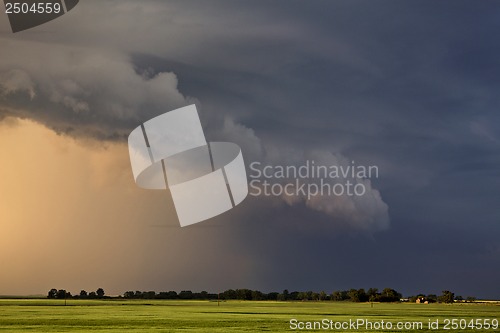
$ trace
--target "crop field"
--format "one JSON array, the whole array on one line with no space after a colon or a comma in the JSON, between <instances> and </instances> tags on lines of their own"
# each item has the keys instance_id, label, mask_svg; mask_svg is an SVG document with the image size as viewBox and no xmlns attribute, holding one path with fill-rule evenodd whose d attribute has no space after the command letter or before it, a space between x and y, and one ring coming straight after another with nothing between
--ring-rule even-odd
<instances>
[{"instance_id":1,"label":"crop field","mask_svg":"<svg viewBox=\"0 0 500 333\"><path fill-rule=\"evenodd\" d=\"M248 332L291 332L295 331L366 332L427 332L431 330L437 332L499 332L500 328L494 328L500 318L500 306L496 304L401 304L394 304L335 302L311 302L229 301L220 303L209 301L89 300L68 300L66 307L63 300L0 300L0 332ZM429 330L429 323L435 327Z\"/></svg>"}]
</instances>

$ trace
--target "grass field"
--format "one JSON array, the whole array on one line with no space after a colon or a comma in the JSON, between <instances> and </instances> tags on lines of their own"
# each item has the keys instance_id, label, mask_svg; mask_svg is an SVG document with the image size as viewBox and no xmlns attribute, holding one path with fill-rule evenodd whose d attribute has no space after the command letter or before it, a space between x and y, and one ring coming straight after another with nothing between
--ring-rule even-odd
<instances>
[{"instance_id":1,"label":"grass field","mask_svg":"<svg viewBox=\"0 0 500 333\"><path fill-rule=\"evenodd\" d=\"M451 305L437 304L377 304L338 302L267 302L239 301L222 302L218 307L217 302L201 301L171 301L97 300L93 301L69 300L66 307L62 300L28 300L0 300L0 332L201 332L284 332L299 331L290 328L290 319L296 319L302 322L312 322L327 319L336 322L346 322L361 319L369 320L372 324L383 321L393 323L393 329L367 329L363 327L346 331L361 332L428 332L428 321L440 320L440 329L433 331L450 332L500 332L500 329L471 329L443 330L444 319L466 319L469 325L471 319L500 319L500 306L496 304L455 304ZM396 326L398 322L405 323L422 323L422 328L416 327L406 330L398 330ZM342 332L347 330L333 328L332 332Z\"/></svg>"}]
</instances>

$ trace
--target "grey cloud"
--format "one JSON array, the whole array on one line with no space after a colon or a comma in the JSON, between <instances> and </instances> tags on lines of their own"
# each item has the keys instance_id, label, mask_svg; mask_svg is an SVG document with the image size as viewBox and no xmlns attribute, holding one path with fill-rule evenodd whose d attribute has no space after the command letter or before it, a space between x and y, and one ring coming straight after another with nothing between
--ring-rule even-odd
<instances>
[{"instance_id":1,"label":"grey cloud","mask_svg":"<svg viewBox=\"0 0 500 333\"><path fill-rule=\"evenodd\" d=\"M77 47L2 40L2 44L5 48L0 66L0 101L3 108L8 110L10 115L34 119L59 132L66 132L76 136L91 136L108 139L126 138L131 129L140 123L166 111L197 101L180 93L177 87L178 79L174 73L164 72L149 78L137 73L127 56L119 52L106 52L105 50L85 49Z\"/></svg>"},{"instance_id":2,"label":"grey cloud","mask_svg":"<svg viewBox=\"0 0 500 333\"><path fill-rule=\"evenodd\" d=\"M262 263L263 269L275 279L306 287L313 278L304 273L296 277L290 268L288 276L279 272L281 260L293 267L297 258L315 264L331 259L332 267L321 268L325 281L316 281L321 286L337 280L349 289L368 279L349 262L362 262L380 275L374 279L384 283L392 278L382 273L391 269L389 262L407 262L402 271L412 277L416 267L424 267L430 277L412 282L422 290L443 279L431 274L433 269L447 259L446 272L453 273L453 264L468 253L467 261L481 272L490 272L483 285L492 285L500 271L488 268L498 262L485 255L478 261L476 247L462 243L473 226L472 242L499 248L492 236L498 233L498 197L499 171L498 142L500 125L498 88L500 49L495 33L499 27L499 9L495 1L404 1L248 1L86 1L60 19L33 31L1 40L3 54L11 46L22 49L24 60L36 49L44 50L33 68L20 66L21 59L1 58L2 107L20 116L31 117L52 127L112 138L122 137L130 127L161 112L192 101L194 95L200 103L202 120L209 140L230 140L242 146L246 158L271 163L295 163L314 150L328 161L356 160L360 164L377 164L380 168L380 179L372 180L370 195L361 202L344 202L339 208L325 198L307 203L302 200L272 202L248 201L248 210L241 206L224 218L245 221L235 227L241 234L241 250ZM392 228L374 236L374 245L361 238L331 241L330 237L343 227L343 212L364 222L350 221L362 229L370 225L376 230L385 229L390 218ZM72 49L84 60L80 71L72 72L64 58ZM429 239L442 235L461 244L459 256L449 252L450 242L434 242ZM32 96L39 106L53 111L26 113ZM479 289L457 278L456 286L471 291ZM42 76L50 70L60 74L55 79ZM327 232L312 225L328 225ZM412 248L418 243L429 251ZM335 267L346 265L341 275ZM46 61L50 54L60 60ZM328 253L343 253L333 259ZM85 77L88 71L97 79Z\"/></svg>"},{"instance_id":3,"label":"grey cloud","mask_svg":"<svg viewBox=\"0 0 500 333\"><path fill-rule=\"evenodd\" d=\"M346 194L338 196L325 194L309 197L301 192L297 192L290 196L283 194L278 198L289 205L305 204L310 209L326 214L330 219L330 223L326 225L327 229L332 229L340 227L364 231L374 231L386 229L389 225L388 206L382 199L379 191L372 187L370 179L363 179L342 178L338 179L323 179L328 185L342 184L347 180L354 184L361 183L367 192L361 196L350 196ZM231 118L225 118L222 130L217 134L221 139L230 140L241 146L247 166L256 161L261 168L266 166L281 167L293 166L297 168L305 163L315 163L322 166L337 166L346 168L351 166L351 161L340 154L333 154L326 150L301 150L284 145L279 145L263 142L256 136L254 131L240 124L235 123ZM318 185L318 179L301 179L301 183ZM275 179L270 182L277 183L290 182L292 179L284 180Z\"/></svg>"},{"instance_id":4,"label":"grey cloud","mask_svg":"<svg viewBox=\"0 0 500 333\"><path fill-rule=\"evenodd\" d=\"M38 113L26 115L44 123L56 130L74 135L89 135L109 139L124 138L132 126L151 116L187 103L193 99L183 97L178 91L176 75L157 71L151 75L147 62L133 71L126 53L146 49L151 53L176 58L181 52L185 61L195 61L202 65L215 60L223 67L207 71L207 84L221 87L231 85L228 93L233 95L246 90L246 95L259 96L266 92L269 78L299 61L309 53L321 55L324 62L331 54L339 65L346 65L351 67L370 68L369 62L359 57L342 39L329 46L326 54L322 43L312 39L299 54L294 44L298 40L307 41L310 28L297 22L293 26L287 18L270 20L271 16L261 9L251 6L255 14L265 15L261 17L240 10L236 16L223 15L219 9L207 8L208 12L193 11L189 19L179 19L189 5L167 7L153 2L145 6L124 2L110 2L99 5L99 11L94 4L89 4L69 28L58 34L60 41L70 45L62 48L49 39L46 46L27 40L11 45L11 49L25 48L27 54L30 47L36 47L40 62L47 62L43 69L53 71L53 80L39 77L37 87L48 87L38 92L37 103L56 109L49 119L36 118ZM241 115L241 111L230 106L219 109L207 107L208 115L205 119L211 126L208 133L214 133L213 137L238 142L243 148L248 159L265 161L274 159L266 151L287 150L289 143L273 143L276 136L268 138L264 142L250 129L230 118L226 114ZM358 202L344 198L327 201L316 199L307 203L309 207L331 216L333 220L350 221L350 217L360 229L370 226L386 226L388 221L387 206L380 198L380 194L369 185L370 195ZM172 19L172 26L185 30L185 38L179 40L175 34L153 34L155 24L160 26L165 18ZM127 41L120 38L124 35L112 32L123 29L124 18L133 15L148 15L148 20L137 20L137 24L127 36ZM98 46L89 52L78 46L71 46L83 31L94 38L93 43ZM110 42L120 51L109 52L99 43L110 40L105 34L119 36ZM79 22L90 11L95 17L96 25L91 27ZM98 18L108 9L117 13L113 18ZM277 101L287 101L282 91L275 91ZM290 156L282 155L279 159L280 164L288 164ZM23 107L9 105L11 112L23 112ZM297 151L290 151L291 156L303 153L307 148L303 147ZM64 55L50 58L50 52L58 52ZM214 16L224 18L217 24L213 24ZM276 54L271 51L278 46L284 50ZM146 46L140 34L149 36ZM30 67L31 75L37 77L36 69ZM99 26L105 33L95 34ZM294 88L302 82L295 82L289 88ZM207 30L199 29L199 26L210 26ZM283 51L287 51L289 56L282 58ZM234 8L226 8L228 12L234 13ZM328 40L328 36L321 36L324 41ZM256 74L261 84L254 80ZM326 156L330 153L326 150L322 154ZM261 44L259 48L254 47L255 43ZM21 58L19 64L28 60ZM242 29L242 21L247 23ZM226 28L235 26L231 31Z\"/></svg>"}]
</instances>

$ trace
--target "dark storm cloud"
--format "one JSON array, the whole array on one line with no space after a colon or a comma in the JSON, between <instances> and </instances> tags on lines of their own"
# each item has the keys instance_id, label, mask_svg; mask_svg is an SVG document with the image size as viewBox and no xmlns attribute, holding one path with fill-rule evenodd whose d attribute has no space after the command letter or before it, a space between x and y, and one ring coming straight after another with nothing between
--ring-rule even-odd
<instances>
[{"instance_id":1,"label":"dark storm cloud","mask_svg":"<svg viewBox=\"0 0 500 333\"><path fill-rule=\"evenodd\" d=\"M58 131L74 136L90 136L101 139L124 139L129 131L140 122L171 109L197 101L178 91L178 76L169 68L156 68L155 64L129 60L128 52L147 49L159 59L171 57L185 60L205 75L203 89L197 91L203 99L197 96L209 139L231 140L243 147L247 159L286 165L299 157L316 156L325 163L349 163L346 158L337 152L318 146L319 152L309 153L310 146L295 147L294 142L279 141L289 135L267 137L262 133L264 141L250 128L240 122L242 113L251 118L256 107L255 117L269 109L275 114L282 112L282 119L289 118L287 96L293 90L298 96L307 97L296 83L278 91L274 88L281 80L289 81L274 70L274 63L283 60L281 52L288 49L288 64L280 70L288 71L287 66L292 66L292 74L301 82L301 75L293 72L296 61L310 53L324 56L314 40L310 44L310 49L295 55L297 43L308 40L308 29L290 23L288 18L273 19L263 8L255 7L252 13L233 7L224 8L235 15L227 15L213 8L199 8L186 19L173 15L172 27L180 29L178 34L165 37L173 47L156 45L156 41L164 38L163 34L151 34L152 22L164 26L163 15L189 11L189 6L168 6L152 3L144 9L127 2L115 3L115 9L107 2L103 6L118 13L111 19L114 23L106 38L100 33L91 47L84 48L74 42L79 36L88 39L78 21L74 30L65 30L59 37L65 45L46 44L22 41L6 41L8 50L4 62L2 93L9 111L22 117L30 117ZM340 215L348 214L360 229L384 229L388 224L387 206L376 189L367 182L368 195L357 198L345 198L337 201L316 199L307 202L309 208L322 211L332 218L332 226ZM119 37L124 35L123 19L129 23L131 13L151 15L126 36L139 33L140 38L125 42ZM350 48L340 42L339 47L344 49L337 62L351 64ZM213 88L213 96L221 96L220 104L207 97L206 86ZM228 103L223 96L236 96L235 103ZM147 47L141 47L144 41L142 34L149 35ZM113 51L99 44L111 41ZM296 120L289 121L290 131L295 130ZM15 97L24 94L25 98L18 103ZM237 96L248 96L247 100L237 101ZM231 86L227 91L214 90ZM107 17L103 24L110 27Z\"/></svg>"},{"instance_id":2,"label":"dark storm cloud","mask_svg":"<svg viewBox=\"0 0 500 333\"><path fill-rule=\"evenodd\" d=\"M302 240L299 254L284 238L300 242L298 233L282 234L282 228L269 233L269 239L245 236L249 243L261 245L260 252L276 253L276 243L282 246L282 255L277 255L270 270L282 279L304 286L315 278L292 269L286 274L277 274L281 269L306 262L314 267L328 261L321 271L347 287L365 282L364 268L374 268L377 283L392 283L409 293L427 289L437 293L451 282L446 276L458 271L464 273L464 279L457 279L452 286L459 292L498 297L491 289L500 272L492 267L498 266L498 239L500 213L496 204L500 180L498 92L500 61L500 46L493 34L498 30L498 9L493 2L484 2L479 5L470 2L431 2L395 2L315 3L296 9L293 4L273 13L277 17L307 28L309 38L296 37L295 41L268 48L257 40L238 47L232 44L231 55L237 58L249 51L257 59L269 59L264 71L262 62L255 65L255 71L232 70L219 78L214 68L165 61L163 65L186 77L186 91L225 110L239 104L238 119L266 140L308 148L322 147L343 153L352 158L381 166L382 179L375 181L391 210L394 229L376 237L380 240L371 246L361 239L345 243L337 238L332 242L325 240L321 251L314 249L317 238ZM275 211L270 220L285 220L291 230L295 220L321 221L322 217L311 214L302 216ZM489 274L482 274L485 288L469 285L466 265ZM328 47L329 42L338 43L339 36L353 57L350 62ZM397 269L404 271L412 288L389 277ZM162 64L139 56L138 61L155 63L160 69ZM415 270L428 278L414 278ZM211 62L215 68L222 63L215 58ZM309 47L315 43L323 45L317 49ZM249 105L254 106L251 113L244 109ZM340 266L344 274L335 273Z\"/></svg>"},{"instance_id":3,"label":"dark storm cloud","mask_svg":"<svg viewBox=\"0 0 500 333\"><path fill-rule=\"evenodd\" d=\"M172 73L160 73L152 77L146 77L136 72L127 57L119 52L110 52L105 50L91 51L78 47L3 40L2 60L0 64L0 104L3 113L24 118L30 118L42 123L56 131L79 137L84 136L107 140L125 140L129 132L139 123L170 109L186 105L193 101L181 94L177 88L177 76Z\"/></svg>"},{"instance_id":4,"label":"dark storm cloud","mask_svg":"<svg viewBox=\"0 0 500 333\"><path fill-rule=\"evenodd\" d=\"M57 37L36 36L48 43L68 42L68 54L78 44L98 50L117 49L119 57L106 52L102 64L119 62L102 73L87 60L80 73L90 70L99 80L80 80L81 93L70 85L56 88L65 99L40 91L40 77L33 68L18 72L14 80L4 80L4 107L22 116L35 118L51 127L98 131L102 137L124 136L134 123L191 101L187 96L197 97L208 139L229 139L241 145L249 158L286 161L314 150L381 167L381 177L372 181L381 194L378 213L389 205L392 229L371 236L355 234L337 217L332 229L331 216L310 208L303 202L294 205L248 202L248 209L238 208L228 216L237 220L233 232L241 243L238 250L261 267L250 279L256 288L273 289L286 284L288 288L370 287L370 283L379 287L394 286L407 293L440 292L439 288L456 288L457 292L496 297L500 295L490 290L500 275L498 256L500 169L500 94L500 44L495 36L499 28L500 9L495 1L272 1L215 1L149 2L147 6L124 2L110 1L103 4L80 4L81 12L93 15L96 25L87 28L86 16L81 15ZM32 91L61 108L48 118L41 118L38 112L20 113ZM474 268L482 277L482 289L470 282L472 274L454 275L453 286L448 278L460 265ZM115 88L105 88L101 98L89 97L88 93L100 95L92 83L103 80ZM109 96L128 112L109 113ZM294 268L305 264L318 269L318 275ZM104 17L104 10L94 11L97 6L116 12L114 17ZM173 104L162 104L164 94L175 96ZM397 270L407 279L405 284L392 273ZM2 68L4 75L9 75L12 62ZM69 70L60 75L67 79L75 77ZM149 89L156 89L154 96L143 97ZM87 103L92 119L79 102ZM170 80L155 83L157 75ZM114 80L108 79L121 72L127 73ZM7 82L17 89L9 94ZM416 270L426 277L421 279L415 277ZM126 89L134 86L137 94ZM34 37L24 37L27 44Z\"/></svg>"}]
</instances>

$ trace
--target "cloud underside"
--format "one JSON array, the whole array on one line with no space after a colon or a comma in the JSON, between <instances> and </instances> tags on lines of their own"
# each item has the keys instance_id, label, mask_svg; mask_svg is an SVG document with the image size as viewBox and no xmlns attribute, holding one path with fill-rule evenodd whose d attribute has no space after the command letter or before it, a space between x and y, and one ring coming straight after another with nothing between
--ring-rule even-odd
<instances>
[{"instance_id":1,"label":"cloud underside","mask_svg":"<svg viewBox=\"0 0 500 333\"><path fill-rule=\"evenodd\" d=\"M130 60L125 54L121 53L37 43L2 41L2 46L6 48L0 66L0 100L3 113L18 117L33 119L60 133L65 133L73 136L92 137L105 140L122 140L126 138L131 129L154 115L194 102L180 93L177 86L178 82L175 73L160 73L150 78L136 72Z\"/></svg>"},{"instance_id":2,"label":"cloud underside","mask_svg":"<svg viewBox=\"0 0 500 333\"><path fill-rule=\"evenodd\" d=\"M219 139L236 142L242 146L245 160L277 163L283 165L295 162L296 156L307 157L308 148L295 148L271 139L263 140L256 135L254 130L236 121L231 111L210 111L210 102L207 107L208 111L204 114L205 101L182 93L179 88L179 78L173 71L163 71L145 66L137 66L131 54L136 50L129 50L121 45L114 47L82 47L72 42L48 43L2 39L2 59L0 63L0 115L34 120L59 133L84 140L89 139L124 142L131 130L143 122L165 112L193 103L198 105L205 123L210 123L209 131ZM295 198L283 197L279 199L291 205L303 202L309 208L331 217L331 226L348 226L358 230L372 231L386 228L389 222L388 209L379 192L368 183L368 193L361 197L317 197L307 200L299 195ZM346 161L346 157L328 150L315 150L316 158L335 164ZM260 35L262 30L254 33ZM235 63L228 66L235 67Z\"/></svg>"},{"instance_id":3,"label":"cloud underside","mask_svg":"<svg viewBox=\"0 0 500 333\"><path fill-rule=\"evenodd\" d=\"M497 36L500 8L495 2L445 1L440 2L255 0L251 1L178 1L86 0L57 20L18 34L11 34L6 15L0 15L0 173L0 227L0 261L5 264L0 275L0 293L25 292L25 278L36 294L54 287L76 291L101 287L111 294L129 289L164 290L235 288L324 290L391 286L404 293L438 293L446 288L459 294L493 297L500 278L498 204L500 178L499 45ZM133 184L125 141L129 132L141 123L167 111L193 103L197 105L207 141L229 141L240 145L247 166L254 160L266 165L301 165L308 159L324 165L378 165L379 179L363 180L368 192L362 197L313 197L308 200L303 195L248 198L234 209L192 228L179 228L168 191L143 191ZM315 270L303 269L305 262ZM457 267L469 267L457 274Z\"/></svg>"}]
</instances>

